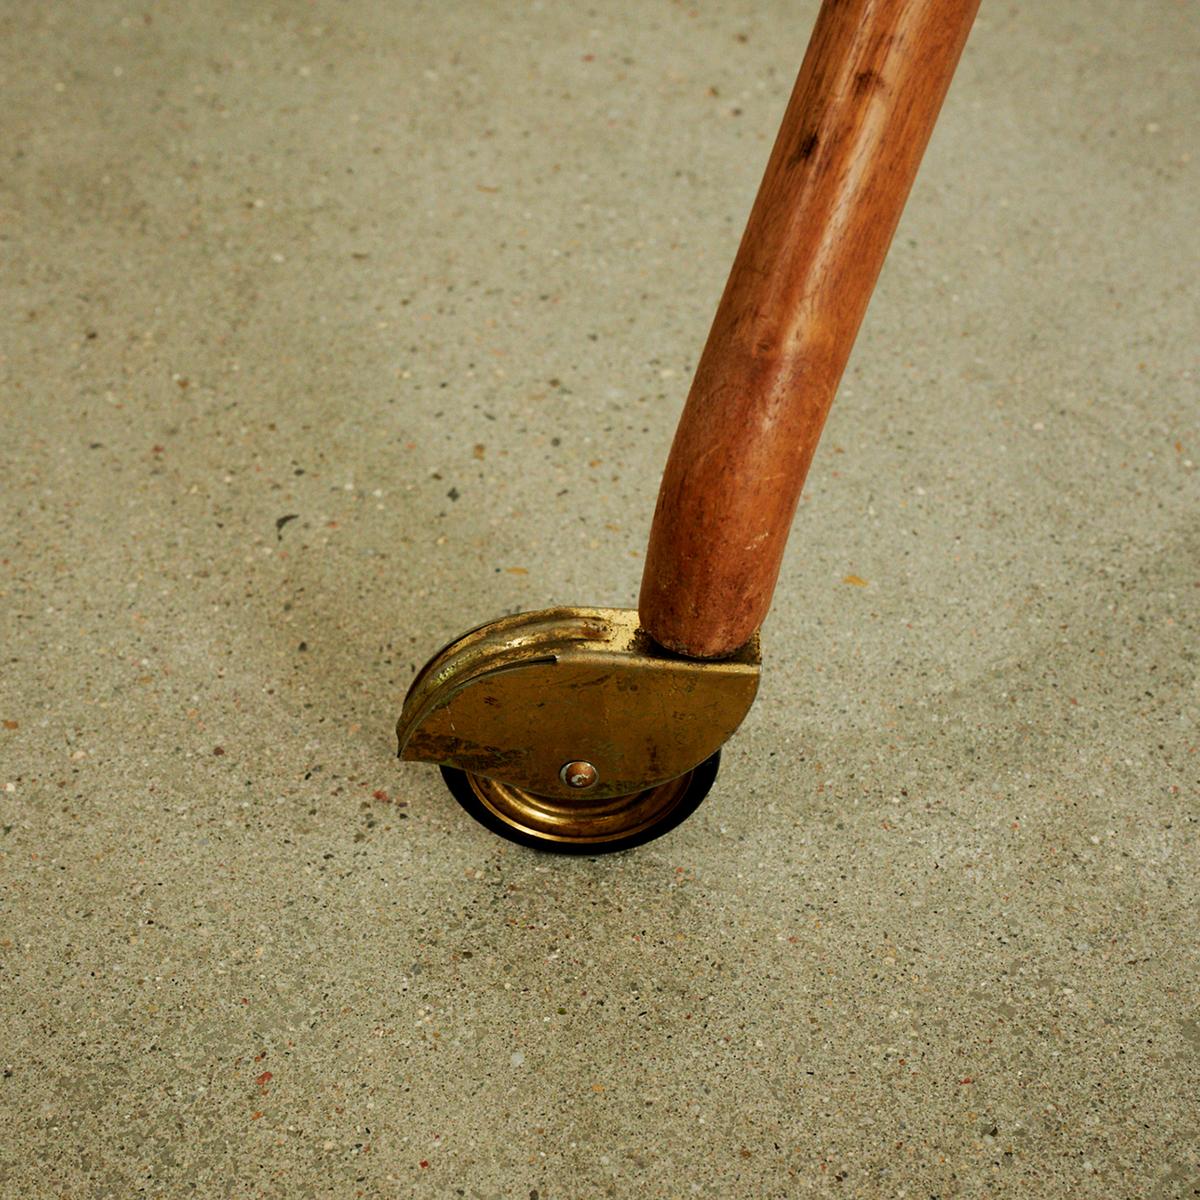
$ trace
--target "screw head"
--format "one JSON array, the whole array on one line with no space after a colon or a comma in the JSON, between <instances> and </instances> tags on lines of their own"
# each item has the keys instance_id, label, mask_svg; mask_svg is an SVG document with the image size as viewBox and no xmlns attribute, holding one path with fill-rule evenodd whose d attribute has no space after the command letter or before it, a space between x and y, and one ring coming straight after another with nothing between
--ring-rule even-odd
<instances>
[{"instance_id":1,"label":"screw head","mask_svg":"<svg viewBox=\"0 0 1200 1200\"><path fill-rule=\"evenodd\" d=\"M599 778L598 771L594 765L584 760L572 760L563 765L560 771L560 778L564 784L574 789L581 790L589 788L595 785Z\"/></svg>"}]
</instances>

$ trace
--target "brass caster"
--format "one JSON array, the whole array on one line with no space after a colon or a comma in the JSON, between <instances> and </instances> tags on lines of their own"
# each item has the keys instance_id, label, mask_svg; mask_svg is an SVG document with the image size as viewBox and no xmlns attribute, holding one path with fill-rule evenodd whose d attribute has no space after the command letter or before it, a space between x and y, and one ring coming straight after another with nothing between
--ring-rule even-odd
<instances>
[{"instance_id":1,"label":"brass caster","mask_svg":"<svg viewBox=\"0 0 1200 1200\"><path fill-rule=\"evenodd\" d=\"M568 854L602 854L631 849L668 833L693 813L707 795L718 773L719 751L679 778L625 795L592 800L545 797L499 781L449 767L441 768L447 787L465 810L489 830L511 841L540 850Z\"/></svg>"},{"instance_id":2,"label":"brass caster","mask_svg":"<svg viewBox=\"0 0 1200 1200\"><path fill-rule=\"evenodd\" d=\"M753 701L761 671L757 637L725 660L701 662L664 651L641 628L636 611L591 608L562 608L505 617L463 635L435 655L412 682L397 727L400 757L439 764L453 795L480 823L509 840L551 851L597 853L625 849L663 835L696 809L715 780L720 748L738 727Z\"/></svg>"}]
</instances>

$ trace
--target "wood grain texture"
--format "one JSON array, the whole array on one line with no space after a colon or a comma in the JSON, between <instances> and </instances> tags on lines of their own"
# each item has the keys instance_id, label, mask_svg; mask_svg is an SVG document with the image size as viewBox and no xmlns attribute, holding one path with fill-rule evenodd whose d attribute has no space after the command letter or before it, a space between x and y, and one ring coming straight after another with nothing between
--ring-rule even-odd
<instances>
[{"instance_id":1,"label":"wood grain texture","mask_svg":"<svg viewBox=\"0 0 1200 1200\"><path fill-rule=\"evenodd\" d=\"M643 625L661 645L692 657L721 658L746 643L766 617L801 489L836 389L980 0L825 0L693 381L665 471L650 537L639 608Z\"/></svg>"}]
</instances>

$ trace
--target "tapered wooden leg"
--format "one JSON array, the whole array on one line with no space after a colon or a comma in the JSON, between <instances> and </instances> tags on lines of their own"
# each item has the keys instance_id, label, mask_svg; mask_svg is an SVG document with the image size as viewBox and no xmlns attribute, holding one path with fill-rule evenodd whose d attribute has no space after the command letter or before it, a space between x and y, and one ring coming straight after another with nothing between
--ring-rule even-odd
<instances>
[{"instance_id":1,"label":"tapered wooden leg","mask_svg":"<svg viewBox=\"0 0 1200 1200\"><path fill-rule=\"evenodd\" d=\"M688 397L664 475L650 539L640 599L640 621L662 646L693 657L722 658L748 641L767 613L805 475L868 302L980 0L825 0Z\"/></svg>"}]
</instances>

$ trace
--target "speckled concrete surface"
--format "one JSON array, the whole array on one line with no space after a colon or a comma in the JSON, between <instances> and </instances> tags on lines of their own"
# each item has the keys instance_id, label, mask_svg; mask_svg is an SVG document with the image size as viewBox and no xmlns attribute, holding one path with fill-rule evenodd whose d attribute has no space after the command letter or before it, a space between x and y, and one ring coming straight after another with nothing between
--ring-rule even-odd
<instances>
[{"instance_id":1,"label":"speckled concrete surface","mask_svg":"<svg viewBox=\"0 0 1200 1200\"><path fill-rule=\"evenodd\" d=\"M0 597L0 1056L0 1194L6 1197L914 1197L1191 1197L1200 1193L1197 603L1200 597L1196 328L1195 11L1183 2L985 3L815 465L766 637L765 687L705 806L670 837L629 855L561 862L504 845L460 815L432 769L394 764L391 728L413 668L448 637L499 613L561 602L631 604L660 469L685 389L816 9L812 3L394 4L371 2L34 5L0 8L3 83Z\"/></svg>"}]
</instances>

